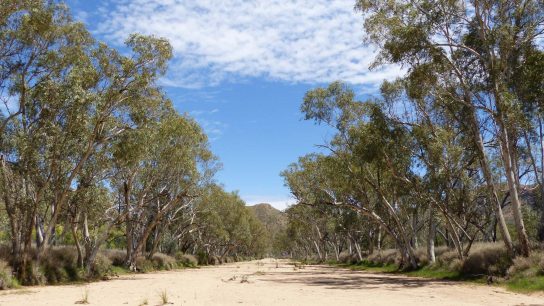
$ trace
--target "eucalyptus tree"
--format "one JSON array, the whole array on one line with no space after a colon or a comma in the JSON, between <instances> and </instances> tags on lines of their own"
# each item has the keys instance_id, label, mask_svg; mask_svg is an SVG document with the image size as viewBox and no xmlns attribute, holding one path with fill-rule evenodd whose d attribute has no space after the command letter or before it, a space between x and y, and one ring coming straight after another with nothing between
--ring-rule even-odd
<instances>
[{"instance_id":1,"label":"eucalyptus tree","mask_svg":"<svg viewBox=\"0 0 544 306\"><path fill-rule=\"evenodd\" d=\"M355 101L353 92L337 81L326 88L319 88L307 93L301 108L307 118L325 123L336 128L338 132L328 147L333 156L310 156L300 159L298 164L291 165L283 174L294 196L302 203L311 204L322 203L347 207L366 215L388 232L396 242L404 259L404 263L414 268L417 264L409 233L403 218L410 207L409 201L410 191L404 182L406 178L414 176L412 169L413 141L403 126L389 119L378 104L372 101L364 103Z\"/></svg>"},{"instance_id":2,"label":"eucalyptus tree","mask_svg":"<svg viewBox=\"0 0 544 306\"><path fill-rule=\"evenodd\" d=\"M65 212L73 194L72 187L81 180L86 165L95 155L107 148L108 144L142 120L142 112L153 105L147 97L156 91L154 83L165 70L167 61L171 55L170 45L163 39L133 35L127 41L127 45L134 52L131 57L124 56L103 44L96 44L82 24L73 22L65 7L54 3L39 3L30 10L12 12L10 28L1 30L13 32L17 41L24 47L17 54L17 68L11 72L7 83L8 99L17 99L16 108L3 122L3 140L2 157L11 169L2 168L4 174L10 173L18 177L4 179L4 203L11 221L14 268L21 279L26 282L25 271L29 269L28 263L33 229L38 233L37 246L41 255L54 241L56 226ZM17 199L11 199L9 180L19 181L22 187Z\"/></svg>"},{"instance_id":3,"label":"eucalyptus tree","mask_svg":"<svg viewBox=\"0 0 544 306\"><path fill-rule=\"evenodd\" d=\"M136 257L144 254L146 243L155 230L155 240L160 239L161 231L165 229L163 225L192 205L199 194L202 187L209 179L213 169L208 167L215 159L209 150L206 136L195 121L171 110L165 114L157 124L151 126L126 133L120 142L115 153L117 166L119 173L115 183L122 197L121 210L125 211L126 218L127 260L127 266L134 269Z\"/></svg>"},{"instance_id":4,"label":"eucalyptus tree","mask_svg":"<svg viewBox=\"0 0 544 306\"><path fill-rule=\"evenodd\" d=\"M196 247L198 252L211 256L217 256L222 260L229 256L236 256L240 255L251 256L260 256L264 254L268 240L268 234L265 232L264 227L249 210L245 205L245 202L234 192L225 192L221 186L212 184L204 190L201 198L197 200L195 223L196 227Z\"/></svg>"},{"instance_id":5,"label":"eucalyptus tree","mask_svg":"<svg viewBox=\"0 0 544 306\"><path fill-rule=\"evenodd\" d=\"M388 117L409 129L415 145L413 156L418 175L417 179L404 179L411 182L416 200L422 207L427 202L428 215L428 251L429 261L434 262L433 248L436 227L435 220L436 211L440 214L446 228L452 234L451 238L460 259L467 255L474 240L479 232L487 236L486 227L490 224L489 211L478 199L481 193L478 187L481 183L479 173L471 169L477 168L477 153L471 139L458 119L463 116L463 109L450 106L446 111L434 96L427 95L426 83L419 80L426 77L424 71L412 72L407 78L391 82L385 82L382 86L382 95L384 99L384 106L388 110ZM468 244L463 251L462 240L468 240ZM474 232L470 235L468 227L475 227ZM408 109L409 112L399 111Z\"/></svg>"},{"instance_id":6,"label":"eucalyptus tree","mask_svg":"<svg viewBox=\"0 0 544 306\"><path fill-rule=\"evenodd\" d=\"M398 63L408 66L409 74L425 68L429 72L426 82L434 85L431 94L448 104L456 104L465 108L467 115L464 119L468 129L472 132L473 141L477 148L482 171L486 181L490 198L495 208L506 247L512 252L513 248L501 210L496 188L497 182L492 174L489 160L490 148L485 146L490 137L496 140L496 150L501 159L501 166L508 185L510 201L513 207L515 225L521 252L526 257L529 253L529 245L521 212L518 151L517 146L521 133L523 117L519 97L510 84L516 70L525 65L529 51L535 47L543 29L543 5L538 1L389 1L385 2L358 0L355 6L366 15L365 28L369 40L377 44L381 50L375 65L386 63Z\"/></svg>"}]
</instances>

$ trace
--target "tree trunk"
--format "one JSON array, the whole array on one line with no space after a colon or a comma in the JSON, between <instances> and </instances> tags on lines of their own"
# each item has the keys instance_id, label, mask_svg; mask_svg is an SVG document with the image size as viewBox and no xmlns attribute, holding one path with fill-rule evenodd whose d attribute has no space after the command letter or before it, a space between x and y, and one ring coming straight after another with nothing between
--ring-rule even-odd
<instances>
[{"instance_id":1,"label":"tree trunk","mask_svg":"<svg viewBox=\"0 0 544 306\"><path fill-rule=\"evenodd\" d=\"M528 257L530 252L529 243L523 219L521 208L521 203L519 199L517 178L515 160L515 149L509 137L508 131L504 125L501 129L501 154L505 169L505 174L507 181L510 194L510 199L512 206L513 213L521 255Z\"/></svg>"},{"instance_id":2,"label":"tree trunk","mask_svg":"<svg viewBox=\"0 0 544 306\"><path fill-rule=\"evenodd\" d=\"M76 247L78 255L77 262L78 267L82 268L84 267L83 254L83 253L80 242L77 235L77 223L78 221L75 217L71 222L71 230L72 236L74 240L74 243Z\"/></svg>"},{"instance_id":3,"label":"tree trunk","mask_svg":"<svg viewBox=\"0 0 544 306\"><path fill-rule=\"evenodd\" d=\"M484 142L481 134L479 130L479 122L475 111L472 107L471 111L470 122L473 134L473 136L477 146L481 169L482 170L487 187L489 199L495 212L499 228L507 251L510 256L514 256L514 250L512 241L504 217L494 182L485 150ZM470 104L470 98L464 98Z\"/></svg>"},{"instance_id":4,"label":"tree trunk","mask_svg":"<svg viewBox=\"0 0 544 306\"><path fill-rule=\"evenodd\" d=\"M430 204L432 205L429 205L429 225L428 232L427 249L427 253L428 259L431 264L435 263L436 260L435 255L435 237L436 233L435 229L434 210L434 205Z\"/></svg>"}]
</instances>

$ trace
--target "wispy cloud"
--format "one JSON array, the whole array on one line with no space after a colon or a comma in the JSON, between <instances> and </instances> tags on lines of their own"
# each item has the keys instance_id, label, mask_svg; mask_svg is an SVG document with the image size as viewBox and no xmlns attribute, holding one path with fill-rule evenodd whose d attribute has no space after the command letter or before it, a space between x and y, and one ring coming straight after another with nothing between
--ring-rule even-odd
<instances>
[{"instance_id":1,"label":"wispy cloud","mask_svg":"<svg viewBox=\"0 0 544 306\"><path fill-rule=\"evenodd\" d=\"M354 0L198 0L122 0L108 2L99 11L104 13L103 19L96 32L117 43L121 43L130 33L139 32L168 38L174 47L175 55L169 74L163 81L163 85L191 88L211 86L226 82L239 82L256 77L289 82L324 83L336 80L343 80L355 85L376 86L384 79L392 79L400 73L398 67L388 67L372 72L367 69L374 57L374 48L363 44L363 17L353 11Z\"/></svg>"},{"instance_id":2,"label":"wispy cloud","mask_svg":"<svg viewBox=\"0 0 544 306\"><path fill-rule=\"evenodd\" d=\"M199 114L192 114L195 112L191 112L191 115L195 118L202 128L208 137L211 142L218 140L224 133L224 131L228 128L228 124L221 121L215 120L210 120Z\"/></svg>"}]
</instances>

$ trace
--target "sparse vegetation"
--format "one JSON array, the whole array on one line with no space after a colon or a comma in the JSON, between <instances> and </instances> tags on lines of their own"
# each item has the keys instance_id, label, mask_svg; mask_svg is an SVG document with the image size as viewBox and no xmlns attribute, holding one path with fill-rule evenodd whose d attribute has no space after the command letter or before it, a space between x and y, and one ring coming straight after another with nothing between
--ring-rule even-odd
<instances>
[{"instance_id":1,"label":"sparse vegetation","mask_svg":"<svg viewBox=\"0 0 544 306\"><path fill-rule=\"evenodd\" d=\"M89 293L87 288L83 291L81 300L76 301L75 304L89 304Z\"/></svg>"},{"instance_id":2,"label":"sparse vegetation","mask_svg":"<svg viewBox=\"0 0 544 306\"><path fill-rule=\"evenodd\" d=\"M162 290L164 291L161 291L159 295L161 303L163 303L160 305L164 305L169 304L169 299L168 294L166 290Z\"/></svg>"}]
</instances>

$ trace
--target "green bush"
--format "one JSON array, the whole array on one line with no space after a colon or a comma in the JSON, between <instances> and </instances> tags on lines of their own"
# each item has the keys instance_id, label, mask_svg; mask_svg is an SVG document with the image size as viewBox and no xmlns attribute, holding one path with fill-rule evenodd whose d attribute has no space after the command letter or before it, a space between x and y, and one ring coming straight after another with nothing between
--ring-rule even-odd
<instances>
[{"instance_id":1,"label":"green bush","mask_svg":"<svg viewBox=\"0 0 544 306\"><path fill-rule=\"evenodd\" d=\"M2 290L17 287L18 283L16 279L12 276L12 271L7 262L3 260L0 260L0 290Z\"/></svg>"},{"instance_id":2,"label":"green bush","mask_svg":"<svg viewBox=\"0 0 544 306\"><path fill-rule=\"evenodd\" d=\"M195 267L198 265L198 261L196 257L192 255L188 254L183 254L182 252L178 252L175 256L176 262L177 262L179 266L190 267Z\"/></svg>"},{"instance_id":3,"label":"green bush","mask_svg":"<svg viewBox=\"0 0 544 306\"><path fill-rule=\"evenodd\" d=\"M72 247L53 247L46 252L40 260L40 268L49 284L55 284L64 282L75 281L82 279L81 274L81 270L77 265L77 250Z\"/></svg>"},{"instance_id":4,"label":"green bush","mask_svg":"<svg viewBox=\"0 0 544 306\"><path fill-rule=\"evenodd\" d=\"M152 261L143 256L138 256L135 261L136 269L137 271L142 272L150 272L154 270L156 270Z\"/></svg>"},{"instance_id":5,"label":"green bush","mask_svg":"<svg viewBox=\"0 0 544 306\"><path fill-rule=\"evenodd\" d=\"M171 270L175 268L176 268L176 262L175 258L172 257L162 253L155 253L152 257L151 261L152 261L154 268L158 270Z\"/></svg>"},{"instance_id":6,"label":"green bush","mask_svg":"<svg viewBox=\"0 0 544 306\"><path fill-rule=\"evenodd\" d=\"M208 265L209 259L209 255L206 253L201 251L197 253L198 266L199 265Z\"/></svg>"},{"instance_id":7,"label":"green bush","mask_svg":"<svg viewBox=\"0 0 544 306\"><path fill-rule=\"evenodd\" d=\"M107 276L112 270L112 262L106 255L99 253L98 253L92 265L91 269L91 273L90 277L93 278L101 278Z\"/></svg>"}]
</instances>

